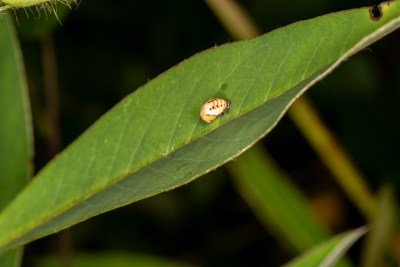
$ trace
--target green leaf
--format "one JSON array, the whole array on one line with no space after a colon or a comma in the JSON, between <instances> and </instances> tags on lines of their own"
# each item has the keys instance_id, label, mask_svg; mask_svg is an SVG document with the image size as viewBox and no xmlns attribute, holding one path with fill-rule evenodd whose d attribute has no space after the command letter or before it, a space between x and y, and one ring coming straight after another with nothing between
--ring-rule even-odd
<instances>
[{"instance_id":1,"label":"green leaf","mask_svg":"<svg viewBox=\"0 0 400 267\"><path fill-rule=\"evenodd\" d=\"M20 50L9 15L3 16L0 25L0 124L0 206L0 210L20 191L27 182L31 171L30 162L33 151L32 146L32 135L29 106L27 98L27 93L26 84L21 57Z\"/></svg>"},{"instance_id":2,"label":"green leaf","mask_svg":"<svg viewBox=\"0 0 400 267\"><path fill-rule=\"evenodd\" d=\"M32 170L31 171L30 161L33 153L32 140L32 135L29 105L27 98L27 91L20 51L14 28L9 15L3 15L0 25L0 126L0 210L4 208L17 194L27 182ZM22 249L12 251L6 255L0 256L0 266L19 266L22 256Z\"/></svg>"},{"instance_id":3,"label":"green leaf","mask_svg":"<svg viewBox=\"0 0 400 267\"><path fill-rule=\"evenodd\" d=\"M258 38L219 47L194 56L154 79L119 103L57 157L44 167L29 185L0 215L0 252L20 245L42 236L47 235L98 214L185 184L237 156L273 128L292 102L305 90L328 73L344 60L364 47L399 27L400 21L400 1L382 5L383 16L378 20L372 20L367 8L332 14L285 27ZM204 102L215 97L225 98L232 103L229 111L208 125L199 118L199 109Z\"/></svg>"},{"instance_id":4,"label":"green leaf","mask_svg":"<svg viewBox=\"0 0 400 267\"><path fill-rule=\"evenodd\" d=\"M185 267L192 266L185 264L181 263L151 255L133 253L107 251L105 252L88 254L90 253L80 253L74 254L71 260L71 266L78 267L107 267L111 266L126 267L136 266L145 267ZM58 267L65 266L60 262L60 258L55 255L41 258L36 262L36 266L47 267Z\"/></svg>"},{"instance_id":5,"label":"green leaf","mask_svg":"<svg viewBox=\"0 0 400 267\"><path fill-rule=\"evenodd\" d=\"M360 237L364 235L366 231L367 231L365 227L362 227L357 229L346 232L336 236L321 244L306 252L290 262L283 266L288 267L303 267L316 266L323 267L334 266L334 265Z\"/></svg>"}]
</instances>

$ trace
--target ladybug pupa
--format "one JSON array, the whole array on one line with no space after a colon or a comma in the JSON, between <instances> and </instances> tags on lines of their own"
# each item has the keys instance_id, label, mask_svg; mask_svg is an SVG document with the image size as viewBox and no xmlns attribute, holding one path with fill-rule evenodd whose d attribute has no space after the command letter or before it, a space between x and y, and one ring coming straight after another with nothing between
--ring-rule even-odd
<instances>
[{"instance_id":1,"label":"ladybug pupa","mask_svg":"<svg viewBox=\"0 0 400 267\"><path fill-rule=\"evenodd\" d=\"M231 103L229 101L222 99L218 98L214 98L214 99L209 100L203 104L200 111L200 115L203 120L208 123L212 121L218 116L223 115L229 108Z\"/></svg>"}]
</instances>

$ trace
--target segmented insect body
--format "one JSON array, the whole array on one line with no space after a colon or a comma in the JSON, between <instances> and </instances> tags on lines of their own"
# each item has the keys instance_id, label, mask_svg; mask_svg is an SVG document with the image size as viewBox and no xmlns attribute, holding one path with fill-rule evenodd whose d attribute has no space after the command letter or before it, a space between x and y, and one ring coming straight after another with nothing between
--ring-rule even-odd
<instances>
[{"instance_id":1,"label":"segmented insect body","mask_svg":"<svg viewBox=\"0 0 400 267\"><path fill-rule=\"evenodd\" d=\"M229 109L231 103L229 101L222 99L218 98L214 98L214 99L209 100L201 106L200 115L203 120L209 123L210 122L216 118L217 116L222 115Z\"/></svg>"}]
</instances>

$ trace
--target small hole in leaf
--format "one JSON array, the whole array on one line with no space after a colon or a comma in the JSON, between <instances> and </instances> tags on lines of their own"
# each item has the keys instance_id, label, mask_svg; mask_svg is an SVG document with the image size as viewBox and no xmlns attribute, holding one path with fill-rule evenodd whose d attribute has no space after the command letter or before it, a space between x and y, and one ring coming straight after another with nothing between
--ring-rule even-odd
<instances>
[{"instance_id":1,"label":"small hole in leaf","mask_svg":"<svg viewBox=\"0 0 400 267\"><path fill-rule=\"evenodd\" d=\"M381 7L380 5L377 5L373 6L369 8L370 18L375 21L378 21L382 16L382 12Z\"/></svg>"}]
</instances>

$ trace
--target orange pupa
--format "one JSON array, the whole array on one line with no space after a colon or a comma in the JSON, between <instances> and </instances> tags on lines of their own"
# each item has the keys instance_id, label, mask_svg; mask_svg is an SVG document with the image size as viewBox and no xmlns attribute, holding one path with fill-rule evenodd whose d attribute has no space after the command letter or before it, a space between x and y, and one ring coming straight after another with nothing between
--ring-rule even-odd
<instances>
[{"instance_id":1,"label":"orange pupa","mask_svg":"<svg viewBox=\"0 0 400 267\"><path fill-rule=\"evenodd\" d=\"M218 98L214 98L214 99L209 100L201 106L200 115L203 120L208 123L212 121L218 116L223 115L229 108L231 103L229 101L222 99Z\"/></svg>"}]
</instances>

